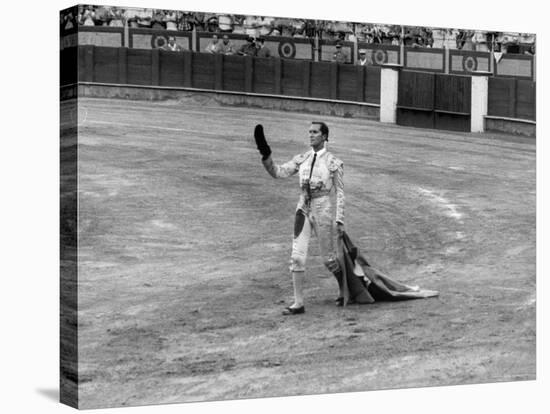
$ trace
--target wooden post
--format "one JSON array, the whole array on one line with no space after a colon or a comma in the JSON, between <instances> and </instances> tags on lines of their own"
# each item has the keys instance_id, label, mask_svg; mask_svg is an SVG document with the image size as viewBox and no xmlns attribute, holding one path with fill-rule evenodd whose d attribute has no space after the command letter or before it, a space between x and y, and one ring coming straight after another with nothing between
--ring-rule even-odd
<instances>
[{"instance_id":1,"label":"wooden post","mask_svg":"<svg viewBox=\"0 0 550 414\"><path fill-rule=\"evenodd\" d=\"M193 68L192 64L193 60L193 52L191 51L184 51L183 53L182 51L184 58L184 87L192 87L193 85Z\"/></svg>"},{"instance_id":2,"label":"wooden post","mask_svg":"<svg viewBox=\"0 0 550 414\"><path fill-rule=\"evenodd\" d=\"M431 116L432 124L432 129L436 129L437 120L438 114L435 110L436 105L437 83L437 74L433 72L432 77L432 98L431 96L432 108Z\"/></svg>"},{"instance_id":3,"label":"wooden post","mask_svg":"<svg viewBox=\"0 0 550 414\"><path fill-rule=\"evenodd\" d=\"M126 20L124 24L123 35L123 46L127 48L128 46L129 48L129 26L127 21Z\"/></svg>"},{"instance_id":4,"label":"wooden post","mask_svg":"<svg viewBox=\"0 0 550 414\"><path fill-rule=\"evenodd\" d=\"M312 96L311 95L310 88L311 66L311 61L304 61L303 64L304 65L303 70L303 96L308 97Z\"/></svg>"},{"instance_id":5,"label":"wooden post","mask_svg":"<svg viewBox=\"0 0 550 414\"><path fill-rule=\"evenodd\" d=\"M335 62L331 64L330 75L330 98L333 99L337 99L338 95L338 63Z\"/></svg>"},{"instance_id":6,"label":"wooden post","mask_svg":"<svg viewBox=\"0 0 550 414\"><path fill-rule=\"evenodd\" d=\"M366 101L365 100L365 76L366 70L365 72L366 67L364 66L358 65L357 68L356 74L357 96L357 101L362 102Z\"/></svg>"},{"instance_id":7,"label":"wooden post","mask_svg":"<svg viewBox=\"0 0 550 414\"><path fill-rule=\"evenodd\" d=\"M278 58L274 58L276 59L273 59L274 71L274 89L273 93L279 95L282 93L282 60Z\"/></svg>"},{"instance_id":8,"label":"wooden post","mask_svg":"<svg viewBox=\"0 0 550 414\"><path fill-rule=\"evenodd\" d=\"M253 90L253 65L254 61L252 56L245 56L244 80L244 84L245 92L252 92Z\"/></svg>"},{"instance_id":9,"label":"wooden post","mask_svg":"<svg viewBox=\"0 0 550 414\"><path fill-rule=\"evenodd\" d=\"M127 53L128 49L125 47L123 47L118 49L118 83L121 84L127 84Z\"/></svg>"},{"instance_id":10,"label":"wooden post","mask_svg":"<svg viewBox=\"0 0 550 414\"><path fill-rule=\"evenodd\" d=\"M516 109L517 105L517 79L511 79L510 84L510 89L509 87L510 92L509 99L509 115L511 118L515 118L517 113Z\"/></svg>"},{"instance_id":11,"label":"wooden post","mask_svg":"<svg viewBox=\"0 0 550 414\"><path fill-rule=\"evenodd\" d=\"M151 85L156 86L158 86L160 82L160 53L159 49L152 49L151 52Z\"/></svg>"},{"instance_id":12,"label":"wooden post","mask_svg":"<svg viewBox=\"0 0 550 414\"><path fill-rule=\"evenodd\" d=\"M85 82L94 82L94 47L96 46L90 45L85 45L84 64Z\"/></svg>"},{"instance_id":13,"label":"wooden post","mask_svg":"<svg viewBox=\"0 0 550 414\"><path fill-rule=\"evenodd\" d=\"M216 54L215 57L214 73L215 79L215 89L218 90L223 90L223 71L224 55L220 54Z\"/></svg>"}]
</instances>

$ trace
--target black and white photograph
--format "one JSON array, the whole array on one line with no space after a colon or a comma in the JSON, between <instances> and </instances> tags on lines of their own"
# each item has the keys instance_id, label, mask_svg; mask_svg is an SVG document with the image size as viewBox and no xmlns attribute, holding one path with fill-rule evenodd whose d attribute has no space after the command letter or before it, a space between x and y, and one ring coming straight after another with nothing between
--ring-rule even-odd
<instances>
[{"instance_id":1,"label":"black and white photograph","mask_svg":"<svg viewBox=\"0 0 550 414\"><path fill-rule=\"evenodd\" d=\"M398 411L460 412L492 409L537 412L541 380L541 237L541 124L544 41L540 20L502 18L503 12L469 2L458 16L447 16L458 3L449 3L443 13L391 11L392 5L344 3L317 7L244 3L148 1L77 4L56 2L48 16L59 18L51 88L54 123L32 155L45 148L57 158L46 161L55 185L27 188L35 197L21 207L26 217L54 214L48 225L51 248L43 278L58 289L36 294L50 304L48 337L37 330L29 341L36 348L43 337L50 355L38 351L32 359L47 359L48 384L35 385L33 392L54 410L85 409L181 409L229 412L270 411L382 410L389 405ZM47 192L52 207L40 212L39 196ZM41 253L27 265L39 268ZM44 179L28 162L29 174ZM31 313L42 319L39 303Z\"/></svg>"}]
</instances>

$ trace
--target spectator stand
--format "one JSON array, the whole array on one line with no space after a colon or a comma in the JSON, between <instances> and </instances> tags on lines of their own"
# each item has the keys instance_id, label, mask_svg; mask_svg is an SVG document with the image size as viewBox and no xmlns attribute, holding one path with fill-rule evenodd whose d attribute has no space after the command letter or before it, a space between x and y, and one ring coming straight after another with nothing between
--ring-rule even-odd
<instances>
[{"instance_id":1,"label":"spectator stand","mask_svg":"<svg viewBox=\"0 0 550 414\"><path fill-rule=\"evenodd\" d=\"M336 44L339 43L342 45L342 51L347 55L347 59L346 63L351 64L355 63L356 59L356 44L351 41L333 40L319 39L319 61L329 62L333 62L333 57L336 50Z\"/></svg>"},{"instance_id":2,"label":"spectator stand","mask_svg":"<svg viewBox=\"0 0 550 414\"><path fill-rule=\"evenodd\" d=\"M176 38L176 42L183 50L192 50L192 32L186 32L162 29L135 28L131 28L128 30L129 34L129 47L136 49L160 49L168 43L168 37L173 36Z\"/></svg>"},{"instance_id":3,"label":"spectator stand","mask_svg":"<svg viewBox=\"0 0 550 414\"><path fill-rule=\"evenodd\" d=\"M314 60L314 48L313 41L308 38L302 38L275 36L264 36L265 41L264 44L272 51L272 56L286 59L309 60ZM220 40L226 34L237 50L245 43L248 36L247 34L223 33L196 32L196 37L195 50L199 52L204 52L212 37L215 33Z\"/></svg>"},{"instance_id":4,"label":"spectator stand","mask_svg":"<svg viewBox=\"0 0 550 414\"><path fill-rule=\"evenodd\" d=\"M400 46L394 46L386 44L358 42L357 45L358 50L363 49L367 49L367 63L370 65L374 65L378 66L386 64L400 64L401 62L400 52L401 48Z\"/></svg>"}]
</instances>

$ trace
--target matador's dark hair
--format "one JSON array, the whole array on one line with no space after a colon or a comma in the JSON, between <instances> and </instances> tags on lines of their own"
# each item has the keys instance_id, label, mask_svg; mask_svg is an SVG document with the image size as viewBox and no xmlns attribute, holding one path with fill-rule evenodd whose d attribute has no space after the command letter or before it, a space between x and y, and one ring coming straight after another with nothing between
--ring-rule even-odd
<instances>
[{"instance_id":1,"label":"matador's dark hair","mask_svg":"<svg viewBox=\"0 0 550 414\"><path fill-rule=\"evenodd\" d=\"M320 125L320 130L322 134L326 136L326 140L328 141L329 132L329 128L328 127L324 122L317 121L313 121L310 123Z\"/></svg>"}]
</instances>

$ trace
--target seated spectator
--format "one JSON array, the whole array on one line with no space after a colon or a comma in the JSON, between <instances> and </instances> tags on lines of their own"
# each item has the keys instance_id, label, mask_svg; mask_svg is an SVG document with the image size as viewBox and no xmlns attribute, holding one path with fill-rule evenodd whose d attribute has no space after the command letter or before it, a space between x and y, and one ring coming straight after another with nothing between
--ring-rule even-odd
<instances>
[{"instance_id":1,"label":"seated spectator","mask_svg":"<svg viewBox=\"0 0 550 414\"><path fill-rule=\"evenodd\" d=\"M81 15L80 16L79 20L79 24L85 26L95 26L94 17L95 19L95 12L90 8L84 8Z\"/></svg>"},{"instance_id":2,"label":"seated spectator","mask_svg":"<svg viewBox=\"0 0 550 414\"><path fill-rule=\"evenodd\" d=\"M231 33L233 30L233 26L234 24L232 16L228 14L219 14L218 17L218 21L219 31L223 33Z\"/></svg>"},{"instance_id":3,"label":"seated spectator","mask_svg":"<svg viewBox=\"0 0 550 414\"><path fill-rule=\"evenodd\" d=\"M218 17L215 15L211 15L206 17L206 31L211 32L219 32L219 30Z\"/></svg>"},{"instance_id":4,"label":"seated spectator","mask_svg":"<svg viewBox=\"0 0 550 414\"><path fill-rule=\"evenodd\" d=\"M433 35L431 29L427 28L423 28L421 35L423 39L424 46L429 47L433 47Z\"/></svg>"},{"instance_id":5,"label":"seated spectator","mask_svg":"<svg viewBox=\"0 0 550 414\"><path fill-rule=\"evenodd\" d=\"M290 19L277 19L273 22L274 30L278 32L280 36L288 37L292 37L293 31L293 21Z\"/></svg>"},{"instance_id":6,"label":"seated spectator","mask_svg":"<svg viewBox=\"0 0 550 414\"><path fill-rule=\"evenodd\" d=\"M176 39L175 36L169 36L168 41L165 45L160 48L163 50L175 52L182 52L183 48L179 45L176 43Z\"/></svg>"},{"instance_id":7,"label":"seated spectator","mask_svg":"<svg viewBox=\"0 0 550 414\"><path fill-rule=\"evenodd\" d=\"M478 31L474 31L474 33L472 37L473 50L487 52L489 49L487 45L487 36L485 32L477 30Z\"/></svg>"},{"instance_id":8,"label":"seated spectator","mask_svg":"<svg viewBox=\"0 0 550 414\"><path fill-rule=\"evenodd\" d=\"M76 27L76 21L75 19L72 11L68 11L68 13L60 16L60 22L61 32L67 31L72 29Z\"/></svg>"},{"instance_id":9,"label":"seated spectator","mask_svg":"<svg viewBox=\"0 0 550 414\"><path fill-rule=\"evenodd\" d=\"M398 35L394 35L392 39L391 44L393 46L399 46L401 44L400 41L400 36Z\"/></svg>"},{"instance_id":10,"label":"seated spectator","mask_svg":"<svg viewBox=\"0 0 550 414\"><path fill-rule=\"evenodd\" d=\"M99 6L95 11L95 20L94 22L96 26L108 26L110 19L111 19L109 10L108 8L103 6Z\"/></svg>"},{"instance_id":11,"label":"seated spectator","mask_svg":"<svg viewBox=\"0 0 550 414\"><path fill-rule=\"evenodd\" d=\"M295 19L293 20L292 29L292 36L301 38L305 37L305 29L306 23L305 25L305 20L299 19Z\"/></svg>"},{"instance_id":12,"label":"seated spectator","mask_svg":"<svg viewBox=\"0 0 550 414\"><path fill-rule=\"evenodd\" d=\"M192 31L194 28L196 24L196 20L194 16L190 13L184 12L178 12L177 27L178 31Z\"/></svg>"},{"instance_id":13,"label":"seated spectator","mask_svg":"<svg viewBox=\"0 0 550 414\"><path fill-rule=\"evenodd\" d=\"M246 16L243 23L244 25L244 33L251 37L256 38L259 36L259 27L260 29L259 21L257 17L258 16Z\"/></svg>"},{"instance_id":14,"label":"seated spectator","mask_svg":"<svg viewBox=\"0 0 550 414\"><path fill-rule=\"evenodd\" d=\"M241 46L237 53L240 55L245 56L256 56L257 50L255 43L253 38L249 36L246 40L248 42Z\"/></svg>"},{"instance_id":15,"label":"seated spectator","mask_svg":"<svg viewBox=\"0 0 550 414\"><path fill-rule=\"evenodd\" d=\"M220 45L218 37L215 33L211 40L205 49L205 52L209 53L214 54L220 53Z\"/></svg>"},{"instance_id":16,"label":"seated spectator","mask_svg":"<svg viewBox=\"0 0 550 414\"><path fill-rule=\"evenodd\" d=\"M132 28L136 28L138 27L137 22L137 18L135 14L135 9L131 8L129 8L125 10L123 14L123 18L126 22L128 26Z\"/></svg>"},{"instance_id":17,"label":"seated spectator","mask_svg":"<svg viewBox=\"0 0 550 414\"><path fill-rule=\"evenodd\" d=\"M381 44L382 42L382 33L376 25L373 25L371 29L372 42L370 43Z\"/></svg>"},{"instance_id":18,"label":"seated spectator","mask_svg":"<svg viewBox=\"0 0 550 414\"><path fill-rule=\"evenodd\" d=\"M154 29L161 30L165 30L166 28L164 20L165 18L165 14L163 10L155 10L152 17L151 22L151 28Z\"/></svg>"},{"instance_id":19,"label":"seated spectator","mask_svg":"<svg viewBox=\"0 0 550 414\"><path fill-rule=\"evenodd\" d=\"M348 57L346 53L342 50L342 44L338 42L335 46L336 50L333 55L333 59L332 60L333 62L342 63L347 63L348 61Z\"/></svg>"},{"instance_id":20,"label":"seated spectator","mask_svg":"<svg viewBox=\"0 0 550 414\"><path fill-rule=\"evenodd\" d=\"M135 9L135 16L138 28L151 28L151 23L153 15L153 10L151 9L141 8L143 9Z\"/></svg>"},{"instance_id":21,"label":"seated spectator","mask_svg":"<svg viewBox=\"0 0 550 414\"><path fill-rule=\"evenodd\" d=\"M274 29L273 27L273 23L275 19L271 17L260 17L258 20L259 32L260 36L267 36L271 35Z\"/></svg>"},{"instance_id":22,"label":"seated spectator","mask_svg":"<svg viewBox=\"0 0 550 414\"><path fill-rule=\"evenodd\" d=\"M234 23L233 26L233 32L231 33L240 34L244 34L244 22L245 16L241 15L234 15L233 18Z\"/></svg>"},{"instance_id":23,"label":"seated spectator","mask_svg":"<svg viewBox=\"0 0 550 414\"><path fill-rule=\"evenodd\" d=\"M111 19L109 23L109 26L114 27L123 27L124 25L124 10L120 9L116 7L112 7L110 10L110 15Z\"/></svg>"},{"instance_id":24,"label":"seated spectator","mask_svg":"<svg viewBox=\"0 0 550 414\"><path fill-rule=\"evenodd\" d=\"M445 44L445 40L446 30L447 29L435 28L432 30L432 34L433 42L432 47L437 48L444 48Z\"/></svg>"},{"instance_id":25,"label":"seated spectator","mask_svg":"<svg viewBox=\"0 0 550 414\"><path fill-rule=\"evenodd\" d=\"M458 44L457 39L458 39L459 31L455 29L446 29L445 39L444 44L445 48L450 49L457 49Z\"/></svg>"},{"instance_id":26,"label":"seated spectator","mask_svg":"<svg viewBox=\"0 0 550 414\"><path fill-rule=\"evenodd\" d=\"M309 38L313 38L315 37L317 32L317 28L314 20L307 19L305 22L304 32L305 36Z\"/></svg>"},{"instance_id":27,"label":"seated spectator","mask_svg":"<svg viewBox=\"0 0 550 414\"><path fill-rule=\"evenodd\" d=\"M359 58L357 62L358 65L362 66L366 66L368 61L367 58L367 50L365 49L360 49L359 52Z\"/></svg>"},{"instance_id":28,"label":"seated spectator","mask_svg":"<svg viewBox=\"0 0 550 414\"><path fill-rule=\"evenodd\" d=\"M257 52L256 56L258 57L267 58L272 57L272 54L270 49L266 46L265 45L265 40L262 36L258 39Z\"/></svg>"},{"instance_id":29,"label":"seated spectator","mask_svg":"<svg viewBox=\"0 0 550 414\"><path fill-rule=\"evenodd\" d=\"M226 33L223 37L222 42L219 47L219 53L226 55L234 55L236 52L234 46L227 35Z\"/></svg>"},{"instance_id":30,"label":"seated spectator","mask_svg":"<svg viewBox=\"0 0 550 414\"><path fill-rule=\"evenodd\" d=\"M177 30L177 19L178 21L177 13L174 11L166 10L165 13L164 21L167 30Z\"/></svg>"},{"instance_id":31,"label":"seated spectator","mask_svg":"<svg viewBox=\"0 0 550 414\"><path fill-rule=\"evenodd\" d=\"M425 46L424 39L419 35L415 35L412 40L411 47L415 48L419 48Z\"/></svg>"}]
</instances>

